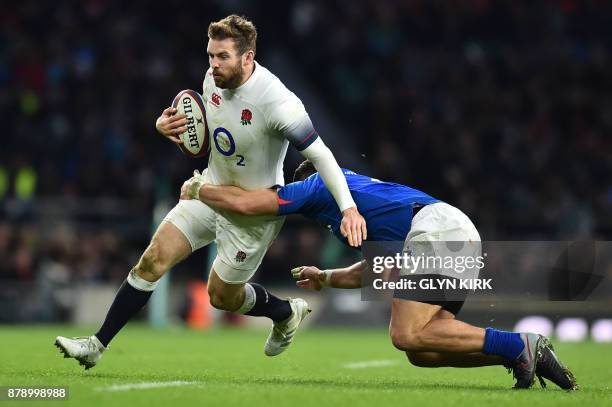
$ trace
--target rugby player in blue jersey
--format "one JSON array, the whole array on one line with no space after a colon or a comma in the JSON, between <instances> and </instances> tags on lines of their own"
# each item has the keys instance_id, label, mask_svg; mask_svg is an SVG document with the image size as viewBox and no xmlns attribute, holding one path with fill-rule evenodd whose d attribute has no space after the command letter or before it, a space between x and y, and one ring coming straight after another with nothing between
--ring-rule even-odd
<instances>
[{"instance_id":1,"label":"rugby player in blue jersey","mask_svg":"<svg viewBox=\"0 0 612 407\"><path fill-rule=\"evenodd\" d=\"M205 184L201 175L196 175L184 184L181 190L181 199L198 199L215 208L247 215L278 215L299 214L312 219L331 230L338 239L350 246L361 245L361 240L382 242L387 241L423 242L446 241L480 242L480 236L469 218L459 210L421 191L399 184L384 182L343 169L351 194L368 226L367 235L358 236L357 241L349 241L339 232L342 215L312 163L305 161L296 170L293 182L283 187L248 191L232 186L217 186ZM544 387L543 376L565 389L577 389L576 382L572 374L557 358L547 338L533 333L516 333L472 326L455 318L464 301L416 301L404 299L394 294L390 327L390 335L393 345L406 353L411 364L422 367L472 367L502 365L512 370L516 381L514 388L530 388L537 376ZM320 270L315 267L299 267L292 271L300 287L316 289L326 286L337 288L360 288L363 274L369 266L367 261L362 261L349 267L332 270Z\"/></svg>"}]
</instances>

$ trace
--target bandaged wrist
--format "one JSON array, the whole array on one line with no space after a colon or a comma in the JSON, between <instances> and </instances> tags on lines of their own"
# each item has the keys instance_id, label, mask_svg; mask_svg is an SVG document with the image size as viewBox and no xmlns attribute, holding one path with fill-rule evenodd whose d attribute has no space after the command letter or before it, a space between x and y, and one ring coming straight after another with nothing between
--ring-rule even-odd
<instances>
[{"instance_id":1,"label":"bandaged wrist","mask_svg":"<svg viewBox=\"0 0 612 407\"><path fill-rule=\"evenodd\" d=\"M199 200L200 199L199 194L199 192L201 188L205 183L204 178L203 176L197 176L199 177L194 177L189 184L188 190L187 192L189 199L195 199Z\"/></svg>"},{"instance_id":2,"label":"bandaged wrist","mask_svg":"<svg viewBox=\"0 0 612 407\"><path fill-rule=\"evenodd\" d=\"M323 270L321 271L323 279L320 275L319 281L322 287L330 287L331 283L331 278L333 271L334 270Z\"/></svg>"}]
</instances>

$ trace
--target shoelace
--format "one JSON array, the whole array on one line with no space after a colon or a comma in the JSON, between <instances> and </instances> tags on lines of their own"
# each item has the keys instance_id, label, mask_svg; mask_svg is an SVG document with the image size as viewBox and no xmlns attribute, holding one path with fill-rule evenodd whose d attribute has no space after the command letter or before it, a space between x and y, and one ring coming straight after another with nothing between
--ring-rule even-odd
<instances>
[{"instance_id":1,"label":"shoelace","mask_svg":"<svg viewBox=\"0 0 612 407\"><path fill-rule=\"evenodd\" d=\"M284 340L286 339L286 335L281 331L281 327L280 329L275 323L273 330L273 335L275 338L276 339Z\"/></svg>"},{"instance_id":2,"label":"shoelace","mask_svg":"<svg viewBox=\"0 0 612 407\"><path fill-rule=\"evenodd\" d=\"M79 340L83 340L86 342L80 342L80 345L91 351L97 351L99 350L95 344L91 341L89 336L84 336L80 337L76 337L73 339Z\"/></svg>"},{"instance_id":3,"label":"shoelace","mask_svg":"<svg viewBox=\"0 0 612 407\"><path fill-rule=\"evenodd\" d=\"M277 324L278 323L274 323L273 332L272 336L276 338L274 339L279 339L283 341L287 339L287 335L282 332L280 327L278 325L282 324L281 323ZM293 316L293 312L292 315L286 320L282 322L283 328L281 329L285 329L288 322Z\"/></svg>"}]
</instances>

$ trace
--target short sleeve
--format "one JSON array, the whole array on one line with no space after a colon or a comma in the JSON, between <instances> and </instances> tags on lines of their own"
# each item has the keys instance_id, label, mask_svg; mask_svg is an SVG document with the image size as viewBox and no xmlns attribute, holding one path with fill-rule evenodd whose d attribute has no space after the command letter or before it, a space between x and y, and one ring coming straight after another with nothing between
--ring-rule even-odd
<instances>
[{"instance_id":1,"label":"short sleeve","mask_svg":"<svg viewBox=\"0 0 612 407\"><path fill-rule=\"evenodd\" d=\"M302 151L315 141L319 137L313 126L312 122L305 109L302 103L294 94L290 94L287 98L274 104L269 114L269 125L274 129L282 134L298 151Z\"/></svg>"}]
</instances>

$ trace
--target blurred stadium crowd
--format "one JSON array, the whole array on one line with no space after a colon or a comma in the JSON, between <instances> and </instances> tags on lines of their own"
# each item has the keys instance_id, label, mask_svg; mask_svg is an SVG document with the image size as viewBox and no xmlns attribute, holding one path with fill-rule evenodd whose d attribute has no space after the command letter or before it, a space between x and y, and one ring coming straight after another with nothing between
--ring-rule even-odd
<instances>
[{"instance_id":1,"label":"blurred stadium crowd","mask_svg":"<svg viewBox=\"0 0 612 407\"><path fill-rule=\"evenodd\" d=\"M93 281L122 279L148 241L154 207L160 199L176 200L181 182L206 161L188 160L154 131L155 118L181 88L199 89L207 64L205 41L207 23L239 9L259 26L258 60L266 65L266 53L273 49L296 61L315 92L355 143L372 176L416 186L466 211L473 219L485 240L608 238L612 235L612 48L612 2L602 1L555 0L526 2L474 0L458 1L286 1L272 7L255 1L212 2L175 8L156 2L114 2L101 0L46 2L28 1L0 5L0 107L4 127L0 152L0 270L1 280L31 281L50 272L56 279ZM325 233L297 221L290 221L262 265L271 280L298 263L320 263L344 254L325 244ZM285 168L288 182L296 160Z\"/></svg>"}]
</instances>

